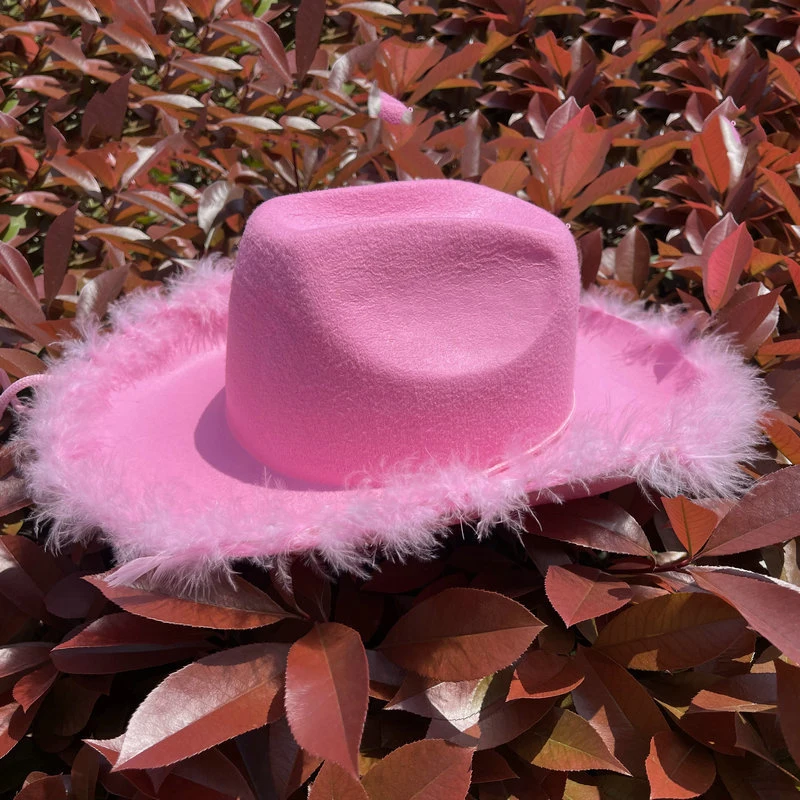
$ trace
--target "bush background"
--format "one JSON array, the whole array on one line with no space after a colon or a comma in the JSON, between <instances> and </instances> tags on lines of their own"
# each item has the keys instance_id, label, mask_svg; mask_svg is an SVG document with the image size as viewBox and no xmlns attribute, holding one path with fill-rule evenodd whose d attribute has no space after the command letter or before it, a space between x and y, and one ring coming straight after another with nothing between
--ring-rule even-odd
<instances>
[{"instance_id":1,"label":"bush background","mask_svg":"<svg viewBox=\"0 0 800 800\"><path fill-rule=\"evenodd\" d=\"M0 641L0 794L24 798L300 798L321 761L312 799L497 798L703 797L744 799L795 796L800 724L800 578L795 547L800 462L798 305L800 37L796 2L492 0L454 3L182 0L2 2L0 38L0 366L12 379L40 372L82 321L101 316L120 293L157 290L166 277L214 251L232 254L252 208L275 194L395 179L459 177L525 196L569 222L581 248L583 284L601 283L654 304L685 302L694 310L698 332L722 328L766 371L778 410L762 423L768 438L755 474L767 476L739 506L649 502L638 488L622 489L590 506L566 506L535 536L498 531L489 542L449 541L433 564L391 565L369 581L346 577L332 583L299 561L286 587L247 569L237 596L220 586L203 606L156 596L145 584L121 598L100 578L82 579L112 565L100 546L52 556L32 541L25 494L8 443L0 451ZM240 674L249 700L216 698L214 721L185 688L187 665L200 659L209 692ZM373 84L414 107L411 124L392 125L370 117L366 100ZM410 643L430 631L410 610L432 601L443 625L438 646L414 650ZM467 646L454 629L477 606L493 608L493 623ZM147 745L135 737L180 710L187 726ZM720 583L702 565L744 568ZM465 657L444 674L435 663L461 649ZM314 700L284 716L305 685ZM592 602L571 608L577 579ZM328 713L343 726L339 734L320 722ZM658 634L658 645L649 657L642 642ZM131 766L110 773L121 752ZM334 677L321 678L325 653ZM627 625L625 648L613 638Z\"/></svg>"}]
</instances>

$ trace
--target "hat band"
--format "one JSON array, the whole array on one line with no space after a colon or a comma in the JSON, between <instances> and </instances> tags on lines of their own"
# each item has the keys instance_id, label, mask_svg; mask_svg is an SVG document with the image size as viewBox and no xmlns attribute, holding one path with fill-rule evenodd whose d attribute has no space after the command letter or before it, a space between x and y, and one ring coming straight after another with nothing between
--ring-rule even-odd
<instances>
[{"instance_id":1,"label":"hat band","mask_svg":"<svg viewBox=\"0 0 800 800\"><path fill-rule=\"evenodd\" d=\"M487 475L494 475L507 469L518 460L534 454L541 450L559 438L564 432L572 420L576 409L576 395L573 389L572 396L572 403L570 409L562 423L555 430L542 440L538 442L533 446L514 458L501 461L489 468L486 472Z\"/></svg>"}]
</instances>

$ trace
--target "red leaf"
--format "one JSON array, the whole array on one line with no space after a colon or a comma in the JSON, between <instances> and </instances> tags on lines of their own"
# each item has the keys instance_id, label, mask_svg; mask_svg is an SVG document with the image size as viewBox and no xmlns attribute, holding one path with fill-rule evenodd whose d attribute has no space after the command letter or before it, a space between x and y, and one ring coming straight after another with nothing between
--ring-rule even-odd
<instances>
[{"instance_id":1,"label":"red leaf","mask_svg":"<svg viewBox=\"0 0 800 800\"><path fill-rule=\"evenodd\" d=\"M793 661L800 662L800 588L776 579L733 568L701 567L689 567L689 571L699 586L723 599L737 610L752 628L766 638Z\"/></svg>"},{"instance_id":2,"label":"red leaf","mask_svg":"<svg viewBox=\"0 0 800 800\"><path fill-rule=\"evenodd\" d=\"M373 766L361 781L370 800L464 800L469 788L472 751L435 739L429 739L411 743L396 749Z\"/></svg>"},{"instance_id":3,"label":"red leaf","mask_svg":"<svg viewBox=\"0 0 800 800\"><path fill-rule=\"evenodd\" d=\"M229 649L206 657L171 674L148 695L131 717L115 769L148 769L168 765L192 756L245 732L266 724L276 717L275 701L280 692L285 661L285 647L279 644L250 644Z\"/></svg>"},{"instance_id":4,"label":"red leaf","mask_svg":"<svg viewBox=\"0 0 800 800\"><path fill-rule=\"evenodd\" d=\"M0 368L4 369L8 374L17 377L23 377L34 374L40 374L46 371L46 366L42 360L28 351L20 349L2 348L0 352ZM27 485L22 484L17 492L13 482L4 487L2 502L2 515L10 513L14 510L13 505L20 503L19 508L29 505Z\"/></svg>"},{"instance_id":5,"label":"red leaf","mask_svg":"<svg viewBox=\"0 0 800 800\"><path fill-rule=\"evenodd\" d=\"M317 625L290 648L286 677L286 705L287 717L294 736L300 746L319 757L338 763L354 776L358 776L358 751L367 711L369 686L367 659L359 633L339 623L324 623Z\"/></svg>"},{"instance_id":6,"label":"red leaf","mask_svg":"<svg viewBox=\"0 0 800 800\"><path fill-rule=\"evenodd\" d=\"M523 606L499 594L475 589L450 588L419 603L400 619L389 632L380 647L381 651L400 666L426 676L447 681L467 680L484 677L509 665L524 652L545 626Z\"/></svg>"},{"instance_id":7,"label":"red leaf","mask_svg":"<svg viewBox=\"0 0 800 800\"><path fill-rule=\"evenodd\" d=\"M63 576L51 555L32 541L22 536L3 536L0 540L0 592L22 611L37 619L45 615L44 595Z\"/></svg>"},{"instance_id":8,"label":"red leaf","mask_svg":"<svg viewBox=\"0 0 800 800\"><path fill-rule=\"evenodd\" d=\"M479 721L481 711L488 707L500 704L504 701L508 692L509 676L506 670L482 679L454 682L442 682L429 678L425 678L414 673L408 673L399 689L387 704L386 709L406 711L421 716L445 721L458 730L464 730Z\"/></svg>"},{"instance_id":9,"label":"red leaf","mask_svg":"<svg viewBox=\"0 0 800 800\"><path fill-rule=\"evenodd\" d=\"M313 783L309 792L308 800L369 800L369 796L359 781L342 768L332 762L325 762Z\"/></svg>"},{"instance_id":10,"label":"red leaf","mask_svg":"<svg viewBox=\"0 0 800 800\"><path fill-rule=\"evenodd\" d=\"M33 309L39 309L39 296L35 284L32 270L24 256L13 247L4 242L0 242L0 268L19 291L30 303Z\"/></svg>"},{"instance_id":11,"label":"red leaf","mask_svg":"<svg viewBox=\"0 0 800 800\"><path fill-rule=\"evenodd\" d=\"M285 800L304 784L317 769L322 761L299 747L292 734L285 716L268 726L263 732L269 731L267 744L269 771L272 784L277 792L279 800ZM236 741L240 742L246 738L252 740L252 747L262 744L260 740L260 731L254 731ZM259 763L264 759L263 746L259 746L257 752Z\"/></svg>"},{"instance_id":12,"label":"red leaf","mask_svg":"<svg viewBox=\"0 0 800 800\"><path fill-rule=\"evenodd\" d=\"M616 505L600 498L571 501L563 506L551 505L536 509L535 516L526 521L526 529L531 534L605 551L652 558L652 551L643 530L632 516Z\"/></svg>"},{"instance_id":13,"label":"red leaf","mask_svg":"<svg viewBox=\"0 0 800 800\"><path fill-rule=\"evenodd\" d=\"M692 502L685 497L679 496L674 498L661 498L663 505L675 534L688 553L692 556L704 546L718 522L718 517L712 510L707 509Z\"/></svg>"},{"instance_id":14,"label":"red leaf","mask_svg":"<svg viewBox=\"0 0 800 800\"><path fill-rule=\"evenodd\" d=\"M472 784L489 783L512 779L519 777L512 769L504 757L494 750L486 750L474 753L473 761Z\"/></svg>"},{"instance_id":15,"label":"red leaf","mask_svg":"<svg viewBox=\"0 0 800 800\"><path fill-rule=\"evenodd\" d=\"M776 71L781 87L794 102L800 104L800 77L796 66L773 52L768 51L767 54L771 68Z\"/></svg>"},{"instance_id":16,"label":"red leaf","mask_svg":"<svg viewBox=\"0 0 800 800\"><path fill-rule=\"evenodd\" d=\"M525 186L530 177L530 173L527 167L519 161L502 161L491 164L483 174L480 181L481 184L514 195Z\"/></svg>"},{"instance_id":17,"label":"red leaf","mask_svg":"<svg viewBox=\"0 0 800 800\"><path fill-rule=\"evenodd\" d=\"M569 212L564 219L572 221L588 208L602 199L616 194L621 189L628 187L637 176L639 172L639 167L633 166L620 166L603 173L590 183L587 187L575 200L570 206ZM649 261L650 251L648 243L647 248L647 264L649 270ZM623 201L623 197L619 195L619 202Z\"/></svg>"},{"instance_id":18,"label":"red leaf","mask_svg":"<svg viewBox=\"0 0 800 800\"><path fill-rule=\"evenodd\" d=\"M720 556L738 553L783 542L796 535L800 521L800 466L792 466L769 474L761 478L753 487L725 516L709 539L703 552L703 556Z\"/></svg>"},{"instance_id":19,"label":"red leaf","mask_svg":"<svg viewBox=\"0 0 800 800\"><path fill-rule=\"evenodd\" d=\"M535 39L536 50L541 53L549 64L561 79L566 79L572 69L572 61L569 51L559 46L558 41L555 35L552 31L548 31L544 35L540 36Z\"/></svg>"},{"instance_id":20,"label":"red leaf","mask_svg":"<svg viewBox=\"0 0 800 800\"><path fill-rule=\"evenodd\" d=\"M34 326L46 320L37 300L35 304L27 294L18 289L13 283L0 276L0 310L25 334L36 340L42 338L42 332Z\"/></svg>"},{"instance_id":21,"label":"red leaf","mask_svg":"<svg viewBox=\"0 0 800 800\"><path fill-rule=\"evenodd\" d=\"M478 722L463 730L459 730L444 720L433 720L428 729L426 738L444 738L451 743L483 751L506 744L528 730L546 715L555 703L555 698L543 699L524 698L494 704L480 712Z\"/></svg>"},{"instance_id":22,"label":"red leaf","mask_svg":"<svg viewBox=\"0 0 800 800\"><path fill-rule=\"evenodd\" d=\"M393 149L390 154L398 168L413 178L420 179L440 179L444 178L442 171L427 155L420 151L419 146L412 141L401 147Z\"/></svg>"},{"instance_id":23,"label":"red leaf","mask_svg":"<svg viewBox=\"0 0 800 800\"><path fill-rule=\"evenodd\" d=\"M643 289L648 279L650 267L650 243L638 227L632 227L624 235L617 246L615 251L615 273L618 280L633 285L639 292Z\"/></svg>"},{"instance_id":24,"label":"red leaf","mask_svg":"<svg viewBox=\"0 0 800 800\"><path fill-rule=\"evenodd\" d=\"M264 59L267 63L269 72L275 72L286 85L292 83L292 77L285 51L278 33L266 22L262 19L236 19L234 20L222 20L211 23L211 27L240 38L259 48ZM298 19L295 19L295 28L298 24ZM316 41L313 48L316 50Z\"/></svg>"},{"instance_id":25,"label":"red leaf","mask_svg":"<svg viewBox=\"0 0 800 800\"><path fill-rule=\"evenodd\" d=\"M82 579L80 573L70 573L58 582L46 595L45 602L48 612L62 619L78 620L90 617L94 618L96 614L92 611L105 605L105 601L97 590Z\"/></svg>"},{"instance_id":26,"label":"red leaf","mask_svg":"<svg viewBox=\"0 0 800 800\"><path fill-rule=\"evenodd\" d=\"M795 224L800 224L800 201L790 183L781 175L763 167L758 167L758 175L765 179L763 193L773 200L777 206L783 208ZM791 271L793 262L790 258L784 257Z\"/></svg>"},{"instance_id":27,"label":"red leaf","mask_svg":"<svg viewBox=\"0 0 800 800\"><path fill-rule=\"evenodd\" d=\"M105 314L109 304L112 300L116 299L122 290L129 271L128 263L104 272L92 279L82 288L78 300L76 312L76 318L84 320L90 317L102 318Z\"/></svg>"},{"instance_id":28,"label":"red leaf","mask_svg":"<svg viewBox=\"0 0 800 800\"><path fill-rule=\"evenodd\" d=\"M588 722L573 712L559 708L554 708L537 727L525 733L511 744L511 748L522 758L542 769L560 771L579 771L595 769L601 769L624 774L629 774L623 765L611 754L598 733Z\"/></svg>"},{"instance_id":29,"label":"red leaf","mask_svg":"<svg viewBox=\"0 0 800 800\"><path fill-rule=\"evenodd\" d=\"M712 596L698 593L676 593L653 598L622 611L603 628L595 644L601 650L623 666L646 670L677 670L699 665L720 655L740 636L744 629L744 622L730 605Z\"/></svg>"},{"instance_id":30,"label":"red leaf","mask_svg":"<svg viewBox=\"0 0 800 800\"><path fill-rule=\"evenodd\" d=\"M667 723L653 700L639 681L632 677L628 671L593 648L580 647L576 656L576 665L583 670L584 681L573 690L572 698L575 710L595 728L611 752L634 775L643 776L648 740L658 732L668 730Z\"/></svg>"},{"instance_id":31,"label":"red leaf","mask_svg":"<svg viewBox=\"0 0 800 800\"><path fill-rule=\"evenodd\" d=\"M69 673L90 674L109 674L165 664L195 656L203 646L204 632L178 628L136 617L123 612L104 616L87 625L51 651L51 658L60 671Z\"/></svg>"},{"instance_id":32,"label":"red leaf","mask_svg":"<svg viewBox=\"0 0 800 800\"><path fill-rule=\"evenodd\" d=\"M775 662L777 682L778 716L781 732L784 737L788 751L796 763L800 765L800 668L779 659Z\"/></svg>"},{"instance_id":33,"label":"red leaf","mask_svg":"<svg viewBox=\"0 0 800 800\"><path fill-rule=\"evenodd\" d=\"M553 565L548 569L545 580L545 588L549 601L568 627L585 620L609 613L625 605L630 601L632 593L629 585L623 581L615 580L594 568L576 565L560 566Z\"/></svg>"},{"instance_id":34,"label":"red leaf","mask_svg":"<svg viewBox=\"0 0 800 800\"><path fill-rule=\"evenodd\" d=\"M602 229L595 228L577 239L580 256L580 266L582 287L586 289L593 285L600 267L603 245Z\"/></svg>"},{"instance_id":35,"label":"red leaf","mask_svg":"<svg viewBox=\"0 0 800 800\"><path fill-rule=\"evenodd\" d=\"M45 776L26 784L22 790L15 796L14 800L68 800L69 796L64 777L60 776Z\"/></svg>"},{"instance_id":36,"label":"red leaf","mask_svg":"<svg viewBox=\"0 0 800 800\"><path fill-rule=\"evenodd\" d=\"M197 207L197 223L206 234L211 230L219 215L230 201L241 195L241 189L227 181L221 180L209 184L202 192Z\"/></svg>"},{"instance_id":37,"label":"red leaf","mask_svg":"<svg viewBox=\"0 0 800 800\"><path fill-rule=\"evenodd\" d=\"M478 62L485 46L479 41L465 46L457 52L448 56L435 65L416 86L412 94L406 102L412 106L436 88L439 84L448 79L452 78L472 69Z\"/></svg>"},{"instance_id":38,"label":"red leaf","mask_svg":"<svg viewBox=\"0 0 800 800\"><path fill-rule=\"evenodd\" d=\"M48 692L58 676L58 671L52 663L48 663L19 679L15 685L11 695L19 704L25 713L40 699Z\"/></svg>"},{"instance_id":39,"label":"red leaf","mask_svg":"<svg viewBox=\"0 0 800 800\"><path fill-rule=\"evenodd\" d=\"M83 578L102 592L105 597L132 614L153 620L181 625L226 630L243 630L271 625L280 620L296 616L277 605L269 596L238 576L234 576L230 581L220 581L200 600L170 596L150 587L146 579L139 580L132 586L112 586L106 580L114 575L114 570L104 574L88 576Z\"/></svg>"},{"instance_id":40,"label":"red leaf","mask_svg":"<svg viewBox=\"0 0 800 800\"><path fill-rule=\"evenodd\" d=\"M130 83L132 72L128 72L110 85L105 92L93 94L88 101L84 110L81 123L81 137L84 141L88 141L93 133L105 138L119 139L122 135L126 116Z\"/></svg>"},{"instance_id":41,"label":"red leaf","mask_svg":"<svg viewBox=\"0 0 800 800\"><path fill-rule=\"evenodd\" d=\"M326 4L325 0L301 0L295 19L297 82L301 83L314 59L320 39L325 13Z\"/></svg>"},{"instance_id":42,"label":"red leaf","mask_svg":"<svg viewBox=\"0 0 800 800\"><path fill-rule=\"evenodd\" d=\"M580 114L572 119L559 130L557 134L537 144L535 154L535 174L546 182L553 196L553 206L550 210L557 212L572 201L576 194L600 175L611 144L611 134L607 131L592 131L584 129L587 116L584 109Z\"/></svg>"},{"instance_id":43,"label":"red leaf","mask_svg":"<svg viewBox=\"0 0 800 800\"><path fill-rule=\"evenodd\" d=\"M38 705L36 705L26 713L17 702L12 702L0 708L0 758L8 754L25 735L33 721Z\"/></svg>"},{"instance_id":44,"label":"red leaf","mask_svg":"<svg viewBox=\"0 0 800 800\"><path fill-rule=\"evenodd\" d=\"M173 767L160 786L158 792L160 797L172 800L200 800L200 798L236 798L236 800L255 800L245 778L236 766L216 747L179 763Z\"/></svg>"},{"instance_id":45,"label":"red leaf","mask_svg":"<svg viewBox=\"0 0 800 800\"><path fill-rule=\"evenodd\" d=\"M713 115L706 120L702 132L695 135L691 143L691 151L694 162L705 174L712 186L720 193L726 192L730 184L731 172L728 150L721 126L728 123L722 121L721 115Z\"/></svg>"},{"instance_id":46,"label":"red leaf","mask_svg":"<svg viewBox=\"0 0 800 800\"><path fill-rule=\"evenodd\" d=\"M703 265L703 288L705 297L711 310L715 311L725 305L732 296L742 274L749 262L754 248L752 238L747 230L746 223L742 223L713 250Z\"/></svg>"},{"instance_id":47,"label":"red leaf","mask_svg":"<svg viewBox=\"0 0 800 800\"><path fill-rule=\"evenodd\" d=\"M98 752L84 744L80 749L72 763L70 776L71 782L71 790L76 800L93 800L96 796L96 787L100 769L101 758Z\"/></svg>"},{"instance_id":48,"label":"red leaf","mask_svg":"<svg viewBox=\"0 0 800 800\"><path fill-rule=\"evenodd\" d=\"M44 249L44 277L45 299L48 304L52 302L60 289L68 267L70 252L75 230L75 220L78 204L76 203L57 216L50 225L45 238Z\"/></svg>"},{"instance_id":49,"label":"red leaf","mask_svg":"<svg viewBox=\"0 0 800 800\"><path fill-rule=\"evenodd\" d=\"M693 699L690 710L751 712L774 711L777 704L777 685L775 672L747 673L720 680L709 689L700 690Z\"/></svg>"},{"instance_id":50,"label":"red leaf","mask_svg":"<svg viewBox=\"0 0 800 800\"><path fill-rule=\"evenodd\" d=\"M560 696L576 688L583 681L583 673L569 657L540 650L531 650L523 656L516 665L516 678L509 691L509 699L517 697L545 698Z\"/></svg>"},{"instance_id":51,"label":"red leaf","mask_svg":"<svg viewBox=\"0 0 800 800\"><path fill-rule=\"evenodd\" d=\"M49 653L53 645L47 642L25 643L6 645L0 649L0 679L9 676L34 668L49 660Z\"/></svg>"},{"instance_id":52,"label":"red leaf","mask_svg":"<svg viewBox=\"0 0 800 800\"><path fill-rule=\"evenodd\" d=\"M743 758L737 753L737 757L716 755L716 759L718 774L728 794L724 795L725 799L738 800L796 800L797 796L796 780L753 756Z\"/></svg>"},{"instance_id":53,"label":"red leaf","mask_svg":"<svg viewBox=\"0 0 800 800\"><path fill-rule=\"evenodd\" d=\"M746 358L751 358L767 338L772 334L778 322L779 314L778 304L782 287L768 291L759 283L751 283L738 288L726 306L717 312L717 322L718 326L737 343Z\"/></svg>"},{"instance_id":54,"label":"red leaf","mask_svg":"<svg viewBox=\"0 0 800 800\"><path fill-rule=\"evenodd\" d=\"M710 788L716 776L716 770L713 758L707 750L698 744L689 741L669 729L656 734L651 741L649 754L646 762L647 774L651 788L651 800L698 797Z\"/></svg>"}]
</instances>

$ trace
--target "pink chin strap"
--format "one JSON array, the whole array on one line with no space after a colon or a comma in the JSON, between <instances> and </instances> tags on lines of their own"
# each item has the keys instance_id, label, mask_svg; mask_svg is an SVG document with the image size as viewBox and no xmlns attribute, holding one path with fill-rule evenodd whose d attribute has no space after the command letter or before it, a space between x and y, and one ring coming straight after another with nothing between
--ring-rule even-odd
<instances>
[{"instance_id":1,"label":"pink chin strap","mask_svg":"<svg viewBox=\"0 0 800 800\"><path fill-rule=\"evenodd\" d=\"M9 405L13 405L16 411L21 411L24 407L17 397L19 393L28 388L39 386L49 380L48 374L34 374L19 379L11 384L8 377L4 372L0 371L0 383L4 387L4 391L0 395L0 418L4 414Z\"/></svg>"}]
</instances>

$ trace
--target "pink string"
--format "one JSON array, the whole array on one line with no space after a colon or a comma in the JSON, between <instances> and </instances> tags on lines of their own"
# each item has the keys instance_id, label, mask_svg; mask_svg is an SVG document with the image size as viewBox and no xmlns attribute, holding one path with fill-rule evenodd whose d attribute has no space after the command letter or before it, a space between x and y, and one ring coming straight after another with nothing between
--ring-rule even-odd
<instances>
[{"instance_id":1,"label":"pink string","mask_svg":"<svg viewBox=\"0 0 800 800\"><path fill-rule=\"evenodd\" d=\"M23 404L18 400L18 394L22 391L28 388L37 386L49 380L49 376L45 374L34 374L19 379L9 385L9 378L4 372L0 377L0 381L4 387L4 391L0 395L0 418L4 414L9 405L13 405L18 412L24 408Z\"/></svg>"}]
</instances>

